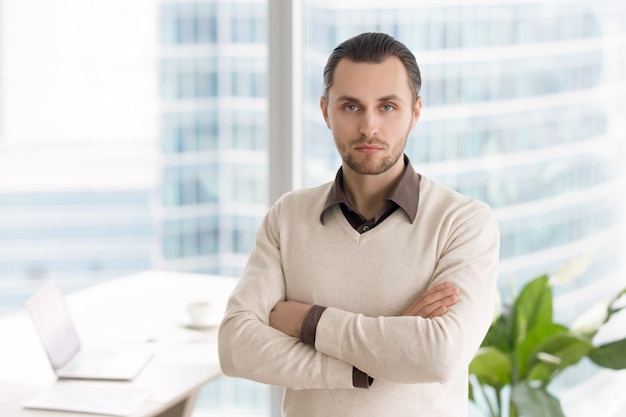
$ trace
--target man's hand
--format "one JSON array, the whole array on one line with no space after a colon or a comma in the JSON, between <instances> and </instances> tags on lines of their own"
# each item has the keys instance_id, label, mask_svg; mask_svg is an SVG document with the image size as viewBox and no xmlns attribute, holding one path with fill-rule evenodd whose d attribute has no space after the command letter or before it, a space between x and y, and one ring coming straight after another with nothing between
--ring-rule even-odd
<instances>
[{"instance_id":1,"label":"man's hand","mask_svg":"<svg viewBox=\"0 0 626 417\"><path fill-rule=\"evenodd\" d=\"M276 304L270 313L269 321L270 326L288 335L295 337L300 338L302 324L306 316L312 305L293 301L281 301Z\"/></svg>"},{"instance_id":2,"label":"man's hand","mask_svg":"<svg viewBox=\"0 0 626 417\"><path fill-rule=\"evenodd\" d=\"M443 283L435 286L419 296L415 302L407 309L402 314L402 316L419 316L425 318L432 318L441 316L447 312L449 307L455 304L458 300L458 296L460 292L458 288L454 288L450 283Z\"/></svg>"}]
</instances>

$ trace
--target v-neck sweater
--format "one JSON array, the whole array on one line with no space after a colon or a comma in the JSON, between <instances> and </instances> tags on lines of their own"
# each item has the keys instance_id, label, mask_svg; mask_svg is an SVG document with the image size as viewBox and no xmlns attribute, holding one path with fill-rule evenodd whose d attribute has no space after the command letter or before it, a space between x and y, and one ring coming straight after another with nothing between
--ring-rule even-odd
<instances>
[{"instance_id":1,"label":"v-neck sweater","mask_svg":"<svg viewBox=\"0 0 626 417\"><path fill-rule=\"evenodd\" d=\"M467 415L468 365L478 348L491 322L494 309L499 248L499 233L495 215L485 203L463 196L423 176L420 182L420 200L416 219L412 224L404 211L397 210L376 227L365 233L356 232L337 205L326 213L325 224L320 223L319 214L332 183L286 194L273 205L258 230L255 244L245 269L230 299L219 333L220 364L225 374L286 387L282 415L304 417L336 415L365 417L386 415L451 417ZM314 348L269 326L269 313L277 301L290 300L327 306L318 323ZM442 316L431 319L399 316L424 291L442 282L449 282L460 289L459 301ZM353 366L376 379L369 389L352 388Z\"/></svg>"}]
</instances>

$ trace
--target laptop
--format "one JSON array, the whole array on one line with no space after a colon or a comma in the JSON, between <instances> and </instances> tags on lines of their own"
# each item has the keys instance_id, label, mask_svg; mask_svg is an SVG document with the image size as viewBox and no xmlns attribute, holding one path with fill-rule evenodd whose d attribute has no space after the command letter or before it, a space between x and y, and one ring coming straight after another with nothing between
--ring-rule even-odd
<instances>
[{"instance_id":1,"label":"laptop","mask_svg":"<svg viewBox=\"0 0 626 417\"><path fill-rule=\"evenodd\" d=\"M147 345L130 346L117 349L99 349L89 350L81 349L80 341L58 282L50 281L26 301L25 305L40 338L51 365L58 378L108 380L130 381L136 377L154 355L154 349Z\"/></svg>"}]
</instances>

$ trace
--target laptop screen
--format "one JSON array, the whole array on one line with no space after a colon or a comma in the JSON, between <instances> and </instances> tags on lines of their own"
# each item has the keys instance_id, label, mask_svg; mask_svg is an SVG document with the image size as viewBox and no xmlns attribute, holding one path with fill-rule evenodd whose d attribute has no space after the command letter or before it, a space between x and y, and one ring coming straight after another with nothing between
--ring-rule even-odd
<instances>
[{"instance_id":1,"label":"laptop screen","mask_svg":"<svg viewBox=\"0 0 626 417\"><path fill-rule=\"evenodd\" d=\"M39 335L52 366L55 370L64 366L80 349L80 344L77 333L71 320L68 309L57 281L51 281L26 301L26 308Z\"/></svg>"}]
</instances>

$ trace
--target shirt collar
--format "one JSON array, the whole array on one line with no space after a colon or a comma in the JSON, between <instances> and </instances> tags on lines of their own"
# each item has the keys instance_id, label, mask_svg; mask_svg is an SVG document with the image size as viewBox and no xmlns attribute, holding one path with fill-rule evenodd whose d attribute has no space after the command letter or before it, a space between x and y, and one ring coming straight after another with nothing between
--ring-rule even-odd
<instances>
[{"instance_id":1,"label":"shirt collar","mask_svg":"<svg viewBox=\"0 0 626 417\"><path fill-rule=\"evenodd\" d=\"M396 203L408 216L412 224L416 218L419 200L420 180L420 175L416 173L410 162L408 157L404 154L404 160L405 168L400 180L387 199ZM324 205L320 215L320 223L325 224L325 215L330 207L341 203L348 204L347 199L343 190L343 172L341 166L336 175L334 182L329 191Z\"/></svg>"}]
</instances>

